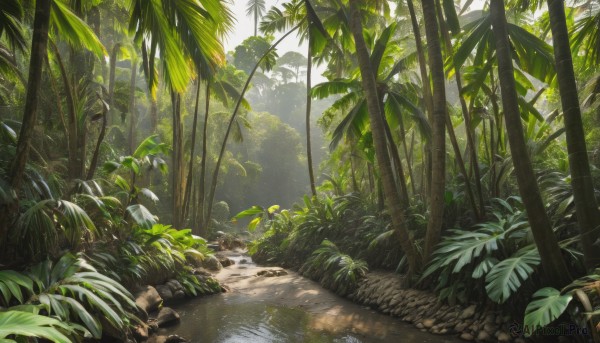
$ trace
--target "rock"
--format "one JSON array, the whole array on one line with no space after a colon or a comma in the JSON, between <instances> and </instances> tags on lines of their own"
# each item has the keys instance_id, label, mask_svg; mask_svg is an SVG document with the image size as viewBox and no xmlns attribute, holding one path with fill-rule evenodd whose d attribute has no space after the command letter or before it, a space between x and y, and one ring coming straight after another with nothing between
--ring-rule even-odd
<instances>
[{"instance_id":1,"label":"rock","mask_svg":"<svg viewBox=\"0 0 600 343\"><path fill-rule=\"evenodd\" d=\"M172 300L173 298L173 292L169 286L167 285L157 285L155 288L158 293L163 300L164 302L168 302Z\"/></svg>"},{"instance_id":2,"label":"rock","mask_svg":"<svg viewBox=\"0 0 600 343\"><path fill-rule=\"evenodd\" d=\"M263 275L266 277L271 277L276 276L275 272L274 274L273 271L268 271Z\"/></svg>"},{"instance_id":3,"label":"rock","mask_svg":"<svg viewBox=\"0 0 600 343\"><path fill-rule=\"evenodd\" d=\"M116 328L103 316L99 316L98 319L102 328L102 335L104 338L108 338L118 342L125 342L127 339L125 332Z\"/></svg>"},{"instance_id":4,"label":"rock","mask_svg":"<svg viewBox=\"0 0 600 343\"><path fill-rule=\"evenodd\" d=\"M239 264L247 264L248 262L248 260L246 259L241 259L239 262Z\"/></svg>"},{"instance_id":5,"label":"rock","mask_svg":"<svg viewBox=\"0 0 600 343\"><path fill-rule=\"evenodd\" d=\"M149 328L146 324L142 324L137 326L133 329L133 334L134 338L138 341L143 341L148 339L149 335Z\"/></svg>"},{"instance_id":6,"label":"rock","mask_svg":"<svg viewBox=\"0 0 600 343\"><path fill-rule=\"evenodd\" d=\"M473 317L473 316L475 313L476 309L476 305L471 305L462 311L459 317L461 319L467 319Z\"/></svg>"},{"instance_id":7,"label":"rock","mask_svg":"<svg viewBox=\"0 0 600 343\"><path fill-rule=\"evenodd\" d=\"M176 311L172 309L167 307L162 307L157 316L157 323L159 327L164 327L175 323L179 321L180 320L180 316Z\"/></svg>"},{"instance_id":8,"label":"rock","mask_svg":"<svg viewBox=\"0 0 600 343\"><path fill-rule=\"evenodd\" d=\"M460 334L460 338L467 341L473 341L474 339L473 335L469 333L465 333L467 332Z\"/></svg>"},{"instance_id":9,"label":"rock","mask_svg":"<svg viewBox=\"0 0 600 343\"><path fill-rule=\"evenodd\" d=\"M166 343L167 337L168 336L160 336L154 335L150 337L149 338L146 342L147 343Z\"/></svg>"},{"instance_id":10,"label":"rock","mask_svg":"<svg viewBox=\"0 0 600 343\"><path fill-rule=\"evenodd\" d=\"M236 263L235 262L226 256L218 253L214 255L219 261L223 267L227 267L232 265Z\"/></svg>"},{"instance_id":11,"label":"rock","mask_svg":"<svg viewBox=\"0 0 600 343\"><path fill-rule=\"evenodd\" d=\"M181 284L178 280L172 279L168 281L167 281L166 285L170 287L171 291L174 293L179 290L184 290L183 286Z\"/></svg>"},{"instance_id":12,"label":"rock","mask_svg":"<svg viewBox=\"0 0 600 343\"><path fill-rule=\"evenodd\" d=\"M491 338L489 333L484 330L481 331L480 330L477 336L477 340L482 342L489 341Z\"/></svg>"},{"instance_id":13,"label":"rock","mask_svg":"<svg viewBox=\"0 0 600 343\"><path fill-rule=\"evenodd\" d=\"M508 333L504 332L500 332L497 336L497 338L498 342L502 342L502 343L506 342L510 342L511 341L511 337Z\"/></svg>"},{"instance_id":14,"label":"rock","mask_svg":"<svg viewBox=\"0 0 600 343\"><path fill-rule=\"evenodd\" d=\"M188 342L188 340L178 335L169 335L166 340L165 343L173 343Z\"/></svg>"},{"instance_id":15,"label":"rock","mask_svg":"<svg viewBox=\"0 0 600 343\"><path fill-rule=\"evenodd\" d=\"M221 264L217 258L215 256L209 255L203 260L202 265L205 268L212 271L219 271L223 268Z\"/></svg>"},{"instance_id":16,"label":"rock","mask_svg":"<svg viewBox=\"0 0 600 343\"><path fill-rule=\"evenodd\" d=\"M487 322L484 325L484 330L489 333L487 334L494 335L498 328L498 327L495 323Z\"/></svg>"},{"instance_id":17,"label":"rock","mask_svg":"<svg viewBox=\"0 0 600 343\"><path fill-rule=\"evenodd\" d=\"M144 288L135 295L135 301L136 305L143 309L147 313L152 312L158 309L161 305L163 300L160 295L154 287L150 286L147 286Z\"/></svg>"},{"instance_id":18,"label":"rock","mask_svg":"<svg viewBox=\"0 0 600 343\"><path fill-rule=\"evenodd\" d=\"M425 319L423 322L423 326L428 329L433 327L434 323L435 323L435 319Z\"/></svg>"},{"instance_id":19,"label":"rock","mask_svg":"<svg viewBox=\"0 0 600 343\"><path fill-rule=\"evenodd\" d=\"M210 272L203 268L198 268L193 270L193 274L197 275L198 276L204 276L209 277L214 276Z\"/></svg>"},{"instance_id":20,"label":"rock","mask_svg":"<svg viewBox=\"0 0 600 343\"><path fill-rule=\"evenodd\" d=\"M284 270L279 270L277 271L276 272L276 276L281 276L288 275L288 273Z\"/></svg>"},{"instance_id":21,"label":"rock","mask_svg":"<svg viewBox=\"0 0 600 343\"><path fill-rule=\"evenodd\" d=\"M185 298L185 292L182 290L177 290L173 295L173 300L180 300Z\"/></svg>"},{"instance_id":22,"label":"rock","mask_svg":"<svg viewBox=\"0 0 600 343\"><path fill-rule=\"evenodd\" d=\"M419 323L414 326L419 329L423 329L425 328L423 323Z\"/></svg>"},{"instance_id":23,"label":"rock","mask_svg":"<svg viewBox=\"0 0 600 343\"><path fill-rule=\"evenodd\" d=\"M454 328L455 331L458 332L462 332L471 324L468 322L459 322Z\"/></svg>"},{"instance_id":24,"label":"rock","mask_svg":"<svg viewBox=\"0 0 600 343\"><path fill-rule=\"evenodd\" d=\"M221 237L226 235L226 233L222 231L217 231L215 234L216 237Z\"/></svg>"}]
</instances>

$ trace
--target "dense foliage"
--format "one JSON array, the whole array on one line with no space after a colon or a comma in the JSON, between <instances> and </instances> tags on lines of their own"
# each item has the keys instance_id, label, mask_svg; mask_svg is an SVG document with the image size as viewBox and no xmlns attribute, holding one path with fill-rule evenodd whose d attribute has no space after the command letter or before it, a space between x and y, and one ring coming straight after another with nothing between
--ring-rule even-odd
<instances>
[{"instance_id":1,"label":"dense foliage","mask_svg":"<svg viewBox=\"0 0 600 343\"><path fill-rule=\"evenodd\" d=\"M600 4L596 1L422 1L290 0L269 8L269 1L250 0L243 9L252 19L255 34L227 53L222 43L235 24L230 2L219 0L39 0L32 2L5 0L0 3L0 304L0 340L21 340L30 337L62 341L101 336L99 317L118 330L126 330L138 319L126 286L175 276L190 294L214 292L219 286L211 280L203 284L190 274L191 266L210 253L206 240L222 229L225 239L241 233L243 217L251 215L250 230L261 234L249 249L256 260L292 267L341 294L349 295L368 270L385 269L405 273L412 285L436 291L443 302L478 302L508 312L532 327L551 325L560 318L588 327L597 335L600 302L597 293L600 258L600 130ZM277 45L294 34L308 55L277 52ZM231 220L231 214L258 203ZM312 71L322 71L315 85Z\"/></svg>"}]
</instances>

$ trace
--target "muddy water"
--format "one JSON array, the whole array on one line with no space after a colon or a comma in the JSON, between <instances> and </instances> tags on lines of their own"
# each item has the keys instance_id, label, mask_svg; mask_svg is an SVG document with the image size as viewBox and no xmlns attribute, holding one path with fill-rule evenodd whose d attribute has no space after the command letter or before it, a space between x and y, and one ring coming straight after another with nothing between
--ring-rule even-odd
<instances>
[{"instance_id":1,"label":"muddy water","mask_svg":"<svg viewBox=\"0 0 600 343\"><path fill-rule=\"evenodd\" d=\"M241 343L250 342L262 343L309 342L321 343L338 342L391 342L421 343L432 342L448 343L461 342L457 338L445 336L436 336L422 332L410 325L393 318L357 305L322 288L316 283L290 271L288 275L277 277L256 276L257 272L264 269L281 269L260 267L252 263L249 257L236 253L231 253L231 257L236 263L217 274L217 278L231 288L230 292L222 294L194 299L174 308L181 314L181 321L179 325L161 331L161 334L177 334L196 342Z\"/></svg>"}]
</instances>

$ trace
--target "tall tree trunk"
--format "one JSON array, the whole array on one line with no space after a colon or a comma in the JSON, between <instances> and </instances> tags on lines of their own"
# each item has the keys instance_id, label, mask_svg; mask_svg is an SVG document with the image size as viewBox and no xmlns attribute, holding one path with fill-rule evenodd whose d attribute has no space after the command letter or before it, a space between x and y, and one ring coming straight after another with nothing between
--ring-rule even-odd
<instances>
[{"instance_id":1,"label":"tall tree trunk","mask_svg":"<svg viewBox=\"0 0 600 343\"><path fill-rule=\"evenodd\" d=\"M107 116L109 115L107 111L104 111L102 118L102 125L101 130L98 137L96 145L90 164L85 180L90 180L92 179L97 168L98 159L99 159L100 148L103 141L106 133L107 123Z\"/></svg>"},{"instance_id":2,"label":"tall tree trunk","mask_svg":"<svg viewBox=\"0 0 600 343\"><path fill-rule=\"evenodd\" d=\"M10 167L9 176L10 183L14 192L18 194L22 184L26 165L29 157L30 146L37 119L38 101L40 97L40 92L44 60L46 53L48 37L51 4L51 0L38 0L36 3L33 27L32 42L29 67L29 72L23 117L16 148L15 157ZM6 239L6 231L8 227L12 222L11 214L18 212L18 197L13 204L3 204L0 209L0 243Z\"/></svg>"},{"instance_id":3,"label":"tall tree trunk","mask_svg":"<svg viewBox=\"0 0 600 343\"><path fill-rule=\"evenodd\" d=\"M512 63L511 52L506 25L506 18L503 0L491 0L490 7L490 13L496 45L496 53L498 64L498 71L507 133L516 176L520 193L524 203L533 235L541 258L542 266L550 284L560 287L568 283L571 279L560 249L559 245L546 212L533 169L524 137L515 85L514 74Z\"/></svg>"},{"instance_id":4,"label":"tall tree trunk","mask_svg":"<svg viewBox=\"0 0 600 343\"><path fill-rule=\"evenodd\" d=\"M457 88L459 101L464 120L465 130L467 138L467 146L471 155L471 159L474 176L474 183L478 198L478 209L474 203L474 195L471 188L469 178L466 172L466 167L462 158L461 153L457 146L453 128L449 116L447 120L450 125L448 128L457 159L461 170L464 176L469 198L473 201L473 209L476 219L483 219L485 216L485 208L481 182L481 178L477 156L477 151L471 125L471 118L464 95L462 93L462 79L460 67L453 63L454 75ZM454 52L448 27L444 18L440 0L436 0L436 6L438 14L439 24L444 38L447 54L450 55Z\"/></svg>"},{"instance_id":5,"label":"tall tree trunk","mask_svg":"<svg viewBox=\"0 0 600 343\"><path fill-rule=\"evenodd\" d=\"M416 181L413 174L412 163L410 159L410 155L407 147L406 138L406 131L404 125L404 121L400 113L398 117L401 137L404 153L406 158L408 171L411 184L411 189L414 197L416 194L416 184L415 186Z\"/></svg>"},{"instance_id":6,"label":"tall tree trunk","mask_svg":"<svg viewBox=\"0 0 600 343\"><path fill-rule=\"evenodd\" d=\"M577 217L580 228L582 245L586 267L590 270L600 264L600 248L593 246L600 238L600 214L594 193L593 181L591 176L578 96L577 86L575 78L564 9L564 2L560 0L547 0L549 14L553 40L553 47L556 64L557 77L564 117L566 139L570 169L572 177L571 185L572 185Z\"/></svg>"},{"instance_id":7,"label":"tall tree trunk","mask_svg":"<svg viewBox=\"0 0 600 343\"><path fill-rule=\"evenodd\" d=\"M180 229L182 224L182 198L181 194L182 190L183 172L183 144L181 116L181 95L173 90L171 91L172 105L173 144L172 171L172 221L175 228Z\"/></svg>"},{"instance_id":8,"label":"tall tree trunk","mask_svg":"<svg viewBox=\"0 0 600 343\"><path fill-rule=\"evenodd\" d=\"M409 269L407 274L412 276L416 272L420 270L420 260L408 233L406 221L398 192L397 192L390 160L389 158L382 112L380 108L377 90L375 75L371 65L368 51L364 39L358 0L349 0L350 11L349 15L350 23L350 29L354 37L359 66L361 74L363 89L365 93L376 157L379 168L382 186L390 216L391 216L393 229L397 232L400 239L400 244L404 252L407 259Z\"/></svg>"},{"instance_id":9,"label":"tall tree trunk","mask_svg":"<svg viewBox=\"0 0 600 343\"><path fill-rule=\"evenodd\" d=\"M200 93L201 83L199 78L197 81L197 88L195 106L193 122L192 127L192 133L191 142L190 157L188 167L188 173L185 192L184 196L183 207L183 219L185 220L189 211L190 199L193 181L193 169L195 153L195 147L197 127Z\"/></svg>"},{"instance_id":10,"label":"tall tree trunk","mask_svg":"<svg viewBox=\"0 0 600 343\"><path fill-rule=\"evenodd\" d=\"M199 213L198 225L200 225L198 234L204 238L208 232L208 228L205 224L204 220L206 216L205 206L206 194L205 196L206 176L206 167L207 153L208 149L207 144L208 124L210 103L210 85L207 81L205 99L206 104L203 131L202 154L200 168L200 176L198 188L198 196L199 200L198 209L199 207L198 215Z\"/></svg>"},{"instance_id":11,"label":"tall tree trunk","mask_svg":"<svg viewBox=\"0 0 600 343\"><path fill-rule=\"evenodd\" d=\"M307 162L311 192L313 196L316 196L316 191L312 157L311 140L311 122L310 124L311 108L312 99L311 92L311 81L312 59L312 54L310 32L308 34L308 53L307 64L306 85L307 89L306 100L306 136Z\"/></svg>"},{"instance_id":12,"label":"tall tree trunk","mask_svg":"<svg viewBox=\"0 0 600 343\"><path fill-rule=\"evenodd\" d=\"M109 98L110 112L110 117L109 124L114 124L115 109L114 106L115 101L114 100L115 79L116 71L116 65L117 61L118 53L120 49L121 45L120 43L116 43L113 47L110 57L109 82L108 88Z\"/></svg>"},{"instance_id":13,"label":"tall tree trunk","mask_svg":"<svg viewBox=\"0 0 600 343\"><path fill-rule=\"evenodd\" d=\"M229 135L238 112L239 108L253 76L261 63L269 53L275 49L279 43L303 24L305 20L302 20L273 44L265 52L257 62L249 75L237 101L230 119L222 142L220 151L212 177L208 198L206 199L208 202L203 225L206 229L210 222L218 178L220 168L227 144Z\"/></svg>"},{"instance_id":14,"label":"tall tree trunk","mask_svg":"<svg viewBox=\"0 0 600 343\"><path fill-rule=\"evenodd\" d=\"M423 98L425 103L426 115L430 123L432 122L433 104L430 81L427 71L427 64L424 51L419 24L412 0L407 0L407 8L408 6L413 31L419 64L420 75L422 80ZM431 146L429 142L425 142L425 149L426 153L423 156L425 172L426 176L424 189L426 193L424 198L429 202L429 191L431 187L431 170L432 166L431 161Z\"/></svg>"},{"instance_id":15,"label":"tall tree trunk","mask_svg":"<svg viewBox=\"0 0 600 343\"><path fill-rule=\"evenodd\" d=\"M384 127L389 149L388 150L392 158L393 163L396 170L396 180L395 184L399 184L400 186L399 192L401 205L404 211L409 207L409 200L407 188L406 183L406 179L399 153L397 146L393 138L393 135L388 123L384 115L382 113ZM380 109L383 108L383 103L380 102Z\"/></svg>"},{"instance_id":16,"label":"tall tree trunk","mask_svg":"<svg viewBox=\"0 0 600 343\"><path fill-rule=\"evenodd\" d=\"M427 262L440 239L444 208L445 176L445 131L447 111L446 105L445 84L445 78L439 38L438 34L439 32L436 16L436 12L434 0L422 0L422 5L426 31L429 63L433 84L432 141L432 174L429 207L430 214L424 246L424 262Z\"/></svg>"},{"instance_id":17,"label":"tall tree trunk","mask_svg":"<svg viewBox=\"0 0 600 343\"><path fill-rule=\"evenodd\" d=\"M77 178L81 175L78 171L79 166L78 157L78 129L77 116L75 106L75 101L73 97L74 91L61 55L58 48L53 41L50 41L51 48L55 53L65 90L65 96L67 105L68 115L67 123L68 129L68 154L69 178L73 179Z\"/></svg>"},{"instance_id":18,"label":"tall tree trunk","mask_svg":"<svg viewBox=\"0 0 600 343\"><path fill-rule=\"evenodd\" d=\"M129 94L129 138L129 152L132 156L136 148L136 137L135 126L137 118L136 117L135 99L136 79L136 67L137 63L134 58L131 63L130 85Z\"/></svg>"}]
</instances>

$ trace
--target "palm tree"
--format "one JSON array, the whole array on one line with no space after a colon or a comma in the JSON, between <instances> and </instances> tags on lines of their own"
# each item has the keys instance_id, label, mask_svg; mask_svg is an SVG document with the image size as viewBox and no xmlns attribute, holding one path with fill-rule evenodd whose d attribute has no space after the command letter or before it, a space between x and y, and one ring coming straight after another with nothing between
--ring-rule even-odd
<instances>
[{"instance_id":1,"label":"palm tree","mask_svg":"<svg viewBox=\"0 0 600 343\"><path fill-rule=\"evenodd\" d=\"M427 231L424 246L424 260L426 263L440 239L444 208L445 176L445 128L447 115L446 110L445 80L441 50L435 5L433 0L422 0L422 6L425 23L429 63L430 71L433 82L433 102L432 123L432 171L429 207L430 216L428 222Z\"/></svg>"},{"instance_id":2,"label":"palm tree","mask_svg":"<svg viewBox=\"0 0 600 343\"><path fill-rule=\"evenodd\" d=\"M161 53L165 80L171 92L173 127L173 168L172 197L173 225L178 228L183 224L184 178L183 149L181 110L181 93L185 91L195 71L200 77L206 78L213 74L218 66L224 62L224 54L222 45L219 39L229 30L232 19L231 13L225 4L217 0L206 0L199 3L193 0L172 1L150 1L134 0L131 5L130 31L136 32L135 41L141 42L141 46L144 71L151 94L154 98L158 81L155 62L159 50ZM189 61L193 62L194 68L189 68Z\"/></svg>"},{"instance_id":3,"label":"palm tree","mask_svg":"<svg viewBox=\"0 0 600 343\"><path fill-rule=\"evenodd\" d=\"M589 270L600 264L600 250L593 245L600 237L600 213L595 197L593 180L591 176L584 131L582 121L577 88L572 59L563 1L557 0L547 0L553 43L553 47L556 64L557 78L563 112L570 171L572 176L571 186L572 185L577 217L581 232L581 241L586 265Z\"/></svg>"},{"instance_id":4,"label":"palm tree","mask_svg":"<svg viewBox=\"0 0 600 343\"><path fill-rule=\"evenodd\" d=\"M263 14L264 14L266 9L265 4L265 0L248 0L246 10L246 14L249 16L253 16L254 22L254 36L257 36L257 32L258 24L259 20Z\"/></svg>"},{"instance_id":5,"label":"palm tree","mask_svg":"<svg viewBox=\"0 0 600 343\"><path fill-rule=\"evenodd\" d=\"M36 3L33 27L33 32L29 68L29 73L23 118L16 149L16 153L9 172L10 185L14 192L18 192L22 184L26 164L29 156L30 146L37 119L37 112L40 95L43 65L48 39L48 35L50 23L51 0L39 0ZM18 208L18 201L11 204L3 204L0 210L0 240L6 239L6 230L12 221L11 218L11 212Z\"/></svg>"},{"instance_id":6,"label":"palm tree","mask_svg":"<svg viewBox=\"0 0 600 343\"><path fill-rule=\"evenodd\" d=\"M410 238L399 195L397 191L390 160L387 151L387 143L382 112L380 106L375 75L364 38L358 0L349 0L349 13L350 29L354 38L363 87L365 94L376 155L388 209L392 219L392 226L399 236L401 246L407 259L409 269L407 274L412 275L420 269L421 262Z\"/></svg>"},{"instance_id":7,"label":"palm tree","mask_svg":"<svg viewBox=\"0 0 600 343\"><path fill-rule=\"evenodd\" d=\"M509 43L506 18L503 0L491 0L490 7L490 16L495 39L499 78L507 133L519 191L526 209L533 236L541 258L542 264L548 283L561 287L567 284L570 280L570 276L544 206L530 159L524 138L524 134L522 126L514 77L511 54L511 47Z\"/></svg>"}]
</instances>

